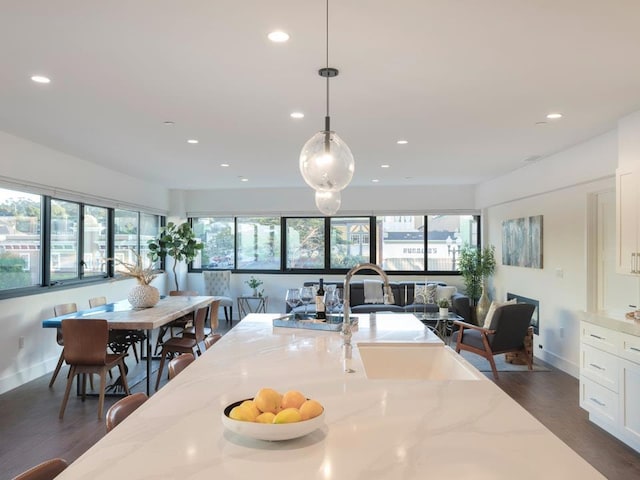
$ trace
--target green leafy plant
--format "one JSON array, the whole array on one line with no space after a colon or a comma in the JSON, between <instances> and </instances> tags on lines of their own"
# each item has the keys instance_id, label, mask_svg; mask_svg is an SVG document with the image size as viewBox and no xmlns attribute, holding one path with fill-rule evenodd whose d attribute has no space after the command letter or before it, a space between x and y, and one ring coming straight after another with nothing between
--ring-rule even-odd
<instances>
[{"instance_id":1,"label":"green leafy plant","mask_svg":"<svg viewBox=\"0 0 640 480\"><path fill-rule=\"evenodd\" d=\"M459 270L463 278L467 295L473 300L473 304L476 304L481 295L483 282L494 273L496 264L495 261L495 247L492 245L482 249L465 245L460 252L459 263Z\"/></svg>"},{"instance_id":2,"label":"green leafy plant","mask_svg":"<svg viewBox=\"0 0 640 480\"><path fill-rule=\"evenodd\" d=\"M169 222L166 226L161 229L159 236L155 239L148 242L149 251L148 255L151 260L155 262L159 259L165 260L167 255L171 256L175 260L172 269L177 290L179 290L178 278L176 270L177 263L183 261L187 263L191 262L203 248L203 244L197 239L190 225L186 222L179 225Z\"/></svg>"},{"instance_id":3,"label":"green leafy plant","mask_svg":"<svg viewBox=\"0 0 640 480\"><path fill-rule=\"evenodd\" d=\"M441 308L449 308L450 306L449 300L446 298L442 298L437 302L440 309Z\"/></svg>"},{"instance_id":4,"label":"green leafy plant","mask_svg":"<svg viewBox=\"0 0 640 480\"><path fill-rule=\"evenodd\" d=\"M252 289L257 289L259 286L263 284L263 281L258 279L253 276L252 275L249 279L244 282Z\"/></svg>"}]
</instances>

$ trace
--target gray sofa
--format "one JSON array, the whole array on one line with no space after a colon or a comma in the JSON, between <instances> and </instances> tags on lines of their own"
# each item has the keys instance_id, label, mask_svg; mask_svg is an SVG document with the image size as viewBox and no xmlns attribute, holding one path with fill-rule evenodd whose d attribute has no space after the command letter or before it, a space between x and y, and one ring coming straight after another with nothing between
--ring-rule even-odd
<instances>
[{"instance_id":1,"label":"gray sofa","mask_svg":"<svg viewBox=\"0 0 640 480\"><path fill-rule=\"evenodd\" d=\"M355 281L350 284L350 305L352 313L367 313L384 311L397 312L438 312L438 305L434 303L432 304L414 303L414 293L416 285L424 285L424 282L389 282L394 296L394 304L375 304L365 303L364 288L364 282L360 281ZM471 311L471 307L469 299L466 295L460 293L456 293L451 297L452 303L450 310L464 318L466 322L472 323ZM335 285L336 288L343 289L343 282L325 282L325 285ZM311 304L306 308L308 313L315 312L315 305ZM301 313L304 311L304 306L298 306L293 309L294 312ZM317 282L305 282L303 286L317 286ZM446 286L446 284L441 282L427 282L430 283L435 283L440 286ZM292 310L287 304L287 313Z\"/></svg>"}]
</instances>

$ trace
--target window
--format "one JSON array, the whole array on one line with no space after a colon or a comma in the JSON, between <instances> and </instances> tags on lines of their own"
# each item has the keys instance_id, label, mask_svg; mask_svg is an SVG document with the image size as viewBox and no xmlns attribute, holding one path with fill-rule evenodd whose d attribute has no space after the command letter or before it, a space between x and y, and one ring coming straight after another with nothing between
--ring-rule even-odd
<instances>
[{"instance_id":1,"label":"window","mask_svg":"<svg viewBox=\"0 0 640 480\"><path fill-rule=\"evenodd\" d=\"M140 213L140 237L139 242L140 254L143 259L148 261L147 255L149 251L148 244L149 241L157 238L160 231L162 217L158 215L154 215L145 213ZM160 268L160 261L159 259L156 268Z\"/></svg>"},{"instance_id":2,"label":"window","mask_svg":"<svg viewBox=\"0 0 640 480\"><path fill-rule=\"evenodd\" d=\"M134 253L138 253L138 224L139 220L138 216L138 212L116 209L114 212L114 257L120 261L131 263L135 263L136 259ZM123 266L116 262L115 267L116 272L120 272L124 270Z\"/></svg>"},{"instance_id":3,"label":"window","mask_svg":"<svg viewBox=\"0 0 640 480\"><path fill-rule=\"evenodd\" d=\"M285 221L287 252L286 263L286 269L323 269L325 266L324 247L325 249L324 226L324 218L287 218Z\"/></svg>"},{"instance_id":4,"label":"window","mask_svg":"<svg viewBox=\"0 0 640 480\"><path fill-rule=\"evenodd\" d=\"M216 269L228 270L235 268L235 248L234 221L233 217L216 217L214 218L196 218L193 222L193 228L195 235L204 243L204 248L199 252L198 256L193 262L193 268Z\"/></svg>"},{"instance_id":5,"label":"window","mask_svg":"<svg viewBox=\"0 0 640 480\"><path fill-rule=\"evenodd\" d=\"M83 274L85 276L105 276L107 272L106 268L108 228L108 209L103 207L99 207L84 205L83 226Z\"/></svg>"},{"instance_id":6,"label":"window","mask_svg":"<svg viewBox=\"0 0 640 480\"><path fill-rule=\"evenodd\" d=\"M61 200L51 199L51 212L50 229L51 235L50 252L50 280L53 282L70 279L74 279L79 277L79 242L80 206L78 203Z\"/></svg>"},{"instance_id":7,"label":"window","mask_svg":"<svg viewBox=\"0 0 640 480\"><path fill-rule=\"evenodd\" d=\"M379 248L377 254L377 262L386 271L412 271L421 272L425 270L424 253L424 216L386 216L376 218L376 228L379 241Z\"/></svg>"},{"instance_id":8,"label":"window","mask_svg":"<svg viewBox=\"0 0 640 480\"><path fill-rule=\"evenodd\" d=\"M40 269L41 247L41 230L42 200L41 196L0 188L0 290L4 290L28 287L40 284L42 275Z\"/></svg>"},{"instance_id":9,"label":"window","mask_svg":"<svg viewBox=\"0 0 640 480\"><path fill-rule=\"evenodd\" d=\"M246 217L236 219L236 235L237 269L256 270L280 270L281 246L280 217Z\"/></svg>"},{"instance_id":10,"label":"window","mask_svg":"<svg viewBox=\"0 0 640 480\"><path fill-rule=\"evenodd\" d=\"M470 215L430 215L427 220L428 228L428 271L458 271L459 252L463 246L468 245L473 247L477 246L477 238L478 228L477 217Z\"/></svg>"},{"instance_id":11,"label":"window","mask_svg":"<svg viewBox=\"0 0 640 480\"><path fill-rule=\"evenodd\" d=\"M369 239L370 222L369 217L358 217L356 218L331 218L330 223L330 268L342 269L343 268L351 268L359 263L368 263L370 258Z\"/></svg>"}]
</instances>

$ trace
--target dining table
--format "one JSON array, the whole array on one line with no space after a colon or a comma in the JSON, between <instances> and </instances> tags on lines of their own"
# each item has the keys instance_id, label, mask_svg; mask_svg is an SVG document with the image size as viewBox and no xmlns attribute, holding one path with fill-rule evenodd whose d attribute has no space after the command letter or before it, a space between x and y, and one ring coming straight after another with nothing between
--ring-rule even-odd
<instances>
[{"instance_id":1,"label":"dining table","mask_svg":"<svg viewBox=\"0 0 640 480\"><path fill-rule=\"evenodd\" d=\"M110 330L146 330L146 393L151 396L152 357L151 336L153 331L171 322L200 308L205 307L219 298L214 296L169 296L161 298L155 306L148 308L133 308L128 300L124 300L43 320L42 328L61 328L62 320L70 318L102 319L107 320Z\"/></svg>"}]
</instances>

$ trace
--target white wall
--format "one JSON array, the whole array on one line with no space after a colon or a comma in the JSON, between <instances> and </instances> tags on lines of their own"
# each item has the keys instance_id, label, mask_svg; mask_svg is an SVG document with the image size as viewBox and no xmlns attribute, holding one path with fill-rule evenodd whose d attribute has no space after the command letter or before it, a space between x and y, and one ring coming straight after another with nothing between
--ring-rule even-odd
<instances>
[{"instance_id":1,"label":"white wall","mask_svg":"<svg viewBox=\"0 0 640 480\"><path fill-rule=\"evenodd\" d=\"M492 297L503 301L508 292L540 300L540 335L535 338L535 355L569 373L578 377L579 353L579 312L587 309L587 201L590 194L615 188L615 169L617 165L617 132L613 131L588 141L509 174L481 185L477 188L477 200L484 213L483 217L485 238L487 242L496 246L497 266L492 283ZM543 214L543 269L536 269L502 265L501 227L504 220Z\"/></svg>"}]
</instances>

